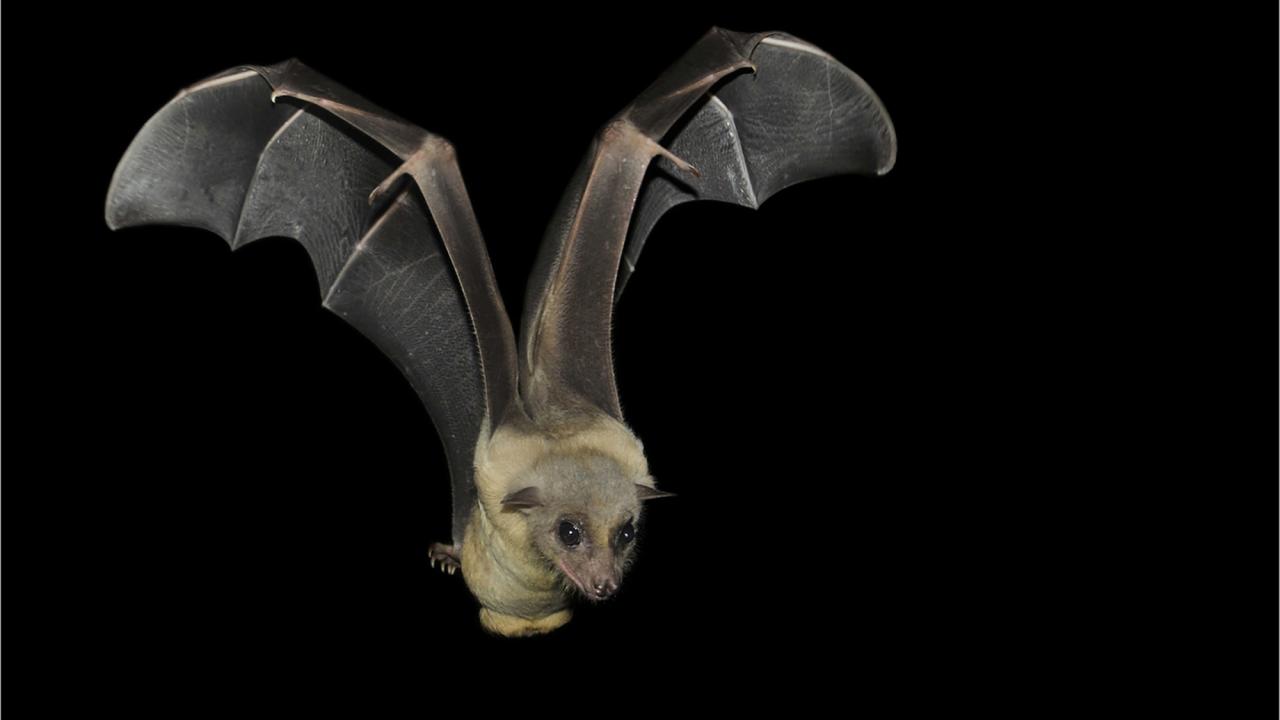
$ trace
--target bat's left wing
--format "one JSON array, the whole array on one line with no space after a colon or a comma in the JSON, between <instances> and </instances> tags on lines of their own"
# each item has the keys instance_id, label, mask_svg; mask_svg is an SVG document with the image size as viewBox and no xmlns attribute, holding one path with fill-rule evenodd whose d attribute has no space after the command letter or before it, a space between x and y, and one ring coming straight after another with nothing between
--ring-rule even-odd
<instances>
[{"instance_id":1,"label":"bat's left wing","mask_svg":"<svg viewBox=\"0 0 1280 720\"><path fill-rule=\"evenodd\" d=\"M108 193L105 218L112 228L157 224L193 226L213 231L235 248L264 237L294 237L309 252L325 305L365 335L402 371L420 397L444 443L452 480L454 545L460 544L475 501L474 454L486 428L500 424L514 397L516 378L515 340L451 144L376 105L294 59L277 65L237 67L184 89L146 123L120 161Z\"/></svg>"},{"instance_id":2,"label":"bat's left wing","mask_svg":"<svg viewBox=\"0 0 1280 720\"><path fill-rule=\"evenodd\" d=\"M892 168L896 154L896 134L884 106L863 80L818 47L782 33L743 34L713 28L640 96L602 128L564 196L542 246L528 287L520 337L521 394L532 414L588 404L622 419L612 367L610 332L613 304L633 270L650 230L667 210L680 203L704 198L756 208L776 191L802 181L841 173L882 174ZM646 172L657 157L657 172Z\"/></svg>"}]
</instances>

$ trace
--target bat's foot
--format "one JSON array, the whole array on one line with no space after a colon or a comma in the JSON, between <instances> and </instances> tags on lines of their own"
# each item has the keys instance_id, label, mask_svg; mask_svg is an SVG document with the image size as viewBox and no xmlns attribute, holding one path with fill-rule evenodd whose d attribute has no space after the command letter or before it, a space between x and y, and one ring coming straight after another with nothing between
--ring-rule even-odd
<instances>
[{"instance_id":1,"label":"bat's foot","mask_svg":"<svg viewBox=\"0 0 1280 720\"><path fill-rule=\"evenodd\" d=\"M564 609L543 617L534 619L504 614L483 607L480 611L480 620L483 627L490 632L509 637L526 637L548 633L564 625L572 616L572 611Z\"/></svg>"},{"instance_id":2,"label":"bat's foot","mask_svg":"<svg viewBox=\"0 0 1280 720\"><path fill-rule=\"evenodd\" d=\"M455 545L440 543L433 543L428 550L430 561L433 567L438 567L442 572L453 574L459 571L461 567L461 549Z\"/></svg>"}]
</instances>

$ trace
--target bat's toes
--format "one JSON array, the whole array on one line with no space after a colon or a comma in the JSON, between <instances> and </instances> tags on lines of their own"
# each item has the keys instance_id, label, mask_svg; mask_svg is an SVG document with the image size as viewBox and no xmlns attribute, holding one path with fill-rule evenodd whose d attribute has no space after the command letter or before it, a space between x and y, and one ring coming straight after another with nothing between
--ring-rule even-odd
<instances>
[{"instance_id":1,"label":"bat's toes","mask_svg":"<svg viewBox=\"0 0 1280 720\"><path fill-rule=\"evenodd\" d=\"M460 548L453 545L441 543L433 543L429 548L428 553L430 562L433 568L437 567L443 572L451 575L456 573L461 568Z\"/></svg>"},{"instance_id":2,"label":"bat's toes","mask_svg":"<svg viewBox=\"0 0 1280 720\"><path fill-rule=\"evenodd\" d=\"M452 558L446 557L443 558L432 556L431 563L433 568L438 568L440 571L451 575L456 573L461 567L460 562Z\"/></svg>"}]
</instances>

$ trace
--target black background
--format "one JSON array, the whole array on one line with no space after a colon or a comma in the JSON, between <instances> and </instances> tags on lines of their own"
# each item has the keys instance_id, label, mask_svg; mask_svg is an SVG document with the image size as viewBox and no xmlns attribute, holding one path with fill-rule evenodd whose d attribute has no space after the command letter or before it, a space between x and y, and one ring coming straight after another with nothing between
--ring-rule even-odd
<instances>
[{"instance_id":1,"label":"black background","mask_svg":"<svg viewBox=\"0 0 1280 720\"><path fill-rule=\"evenodd\" d=\"M23 641L20 665L6 652L9 688L31 679L47 702L127 705L144 714L188 707L238 709L253 696L280 708L348 699L366 705L408 688L421 706L474 687L555 702L597 684L610 711L650 688L699 690L701 700L774 692L800 699L819 689L866 708L992 700L1047 681L1101 602L1124 603L1118 574L1066 581L1097 534L1123 542L1107 525L1124 478L1096 459L1128 441L1154 383L1134 350L1163 321L1121 289L1160 271L1149 251L1161 238L1124 220L1099 224L1100 210L1140 219L1149 207L1117 147L1134 148L1141 129L1112 103L1154 98L1141 59L1129 62L1127 31L1091 24L1090 48L1120 40L1122 63L1086 52L1051 19L860 8L846 17L798 6L769 12L640 12L618 6L562 16L441 17L426 10L364 6L297 19L249 8L193 19L105 10L32 25L46 52L6 64L4 282L6 430L6 581L21 572L21 594L8 582L5 636ZM395 368L353 329L322 309L305 251L287 239L263 240L233 253L213 234L168 227L108 232L101 211L112 170L138 128L181 87L232 66L294 57L453 142L511 314L518 317L527 270L560 194L595 131L714 23L735 30L783 30L821 46L862 76L888 107L901 143L896 168L884 178L835 177L783 191L758 212L710 203L677 207L657 227L615 317L615 355L623 406L661 486L680 497L650 505L637 564L613 602L580 608L571 624L548 637L514 641L485 636L462 580L429 570L425 547L449 536L448 479L431 421ZM1067 536L1042 531L1083 497L1093 511ZM1095 380L1119 374L1126 391L1099 394ZM27 32L9 22L6 41Z\"/></svg>"}]
</instances>

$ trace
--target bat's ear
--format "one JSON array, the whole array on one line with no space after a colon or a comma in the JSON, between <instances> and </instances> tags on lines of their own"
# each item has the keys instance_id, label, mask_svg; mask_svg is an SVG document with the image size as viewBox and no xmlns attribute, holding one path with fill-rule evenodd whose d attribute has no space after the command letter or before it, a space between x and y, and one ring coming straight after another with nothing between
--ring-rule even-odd
<instances>
[{"instance_id":1,"label":"bat's ear","mask_svg":"<svg viewBox=\"0 0 1280 720\"><path fill-rule=\"evenodd\" d=\"M673 497L677 496L673 493L662 491L650 486L636 483L636 490L639 501L645 501L658 498L667 497Z\"/></svg>"},{"instance_id":2,"label":"bat's ear","mask_svg":"<svg viewBox=\"0 0 1280 720\"><path fill-rule=\"evenodd\" d=\"M543 506L537 487L530 486L509 494L503 498L502 503L504 511L516 511Z\"/></svg>"}]
</instances>

